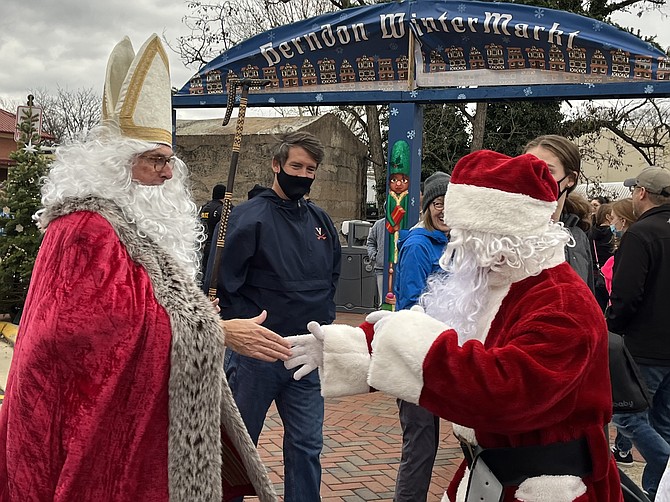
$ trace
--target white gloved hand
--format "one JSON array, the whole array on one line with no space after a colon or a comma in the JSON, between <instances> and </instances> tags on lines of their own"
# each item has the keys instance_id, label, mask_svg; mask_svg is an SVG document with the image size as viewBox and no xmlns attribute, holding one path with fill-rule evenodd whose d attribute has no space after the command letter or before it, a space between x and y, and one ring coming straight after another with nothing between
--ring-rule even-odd
<instances>
[{"instance_id":1,"label":"white gloved hand","mask_svg":"<svg viewBox=\"0 0 670 502\"><path fill-rule=\"evenodd\" d=\"M389 321L396 312L385 310L380 310L369 313L367 316L365 321L373 325L375 332L381 329L384 324ZM418 304L411 307L410 311L425 313L424 309Z\"/></svg>"},{"instance_id":2,"label":"white gloved hand","mask_svg":"<svg viewBox=\"0 0 670 502\"><path fill-rule=\"evenodd\" d=\"M299 380L312 371L323 365L323 355L325 334L321 326L316 321L312 321L306 325L311 334L291 336L286 338L291 345L292 356L283 363L287 369L292 369L298 366L303 366L294 373L293 378Z\"/></svg>"}]
</instances>

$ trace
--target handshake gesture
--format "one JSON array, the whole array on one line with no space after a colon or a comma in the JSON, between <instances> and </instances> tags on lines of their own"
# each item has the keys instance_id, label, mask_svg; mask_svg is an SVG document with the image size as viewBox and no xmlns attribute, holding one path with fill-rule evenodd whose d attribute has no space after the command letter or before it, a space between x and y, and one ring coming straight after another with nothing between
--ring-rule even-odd
<instances>
[{"instance_id":1,"label":"handshake gesture","mask_svg":"<svg viewBox=\"0 0 670 502\"><path fill-rule=\"evenodd\" d=\"M324 362L324 348L328 337L338 336L338 333L328 332L338 330L338 325L319 325L316 321L308 323L307 328L310 334L298 335L285 338L291 345L292 356L287 359L284 364L287 369L291 369L301 367L294 373L294 379L299 380L312 371L318 368L323 368ZM390 320L395 313L388 311L381 310L370 313L366 318L366 322L373 325L376 332L386 323ZM423 313L422 307L413 307L412 310L417 310ZM374 339L372 345L374 350ZM340 329L345 327L339 326Z\"/></svg>"}]
</instances>

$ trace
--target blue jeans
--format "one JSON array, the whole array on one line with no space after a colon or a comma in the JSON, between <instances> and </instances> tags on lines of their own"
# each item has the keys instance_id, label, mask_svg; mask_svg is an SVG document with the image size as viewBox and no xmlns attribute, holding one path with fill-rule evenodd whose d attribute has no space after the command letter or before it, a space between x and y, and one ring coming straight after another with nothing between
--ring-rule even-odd
<instances>
[{"instance_id":1,"label":"blue jeans","mask_svg":"<svg viewBox=\"0 0 670 502\"><path fill-rule=\"evenodd\" d=\"M637 449L647 462L642 477L642 488L649 493L652 498L656 495L657 488L670 456L670 366L653 366L638 364L639 368L653 399L651 408L644 412L628 414L615 414L612 420L622 434L632 440Z\"/></svg>"},{"instance_id":2,"label":"blue jeans","mask_svg":"<svg viewBox=\"0 0 670 502\"><path fill-rule=\"evenodd\" d=\"M305 376L298 382L293 379L294 370L287 370L281 361L270 363L243 356L227 348L225 360L225 370L232 393L251 438L257 444L269 408L274 400L284 426L283 448L284 470L284 502L318 502L320 498L321 471L320 456L323 444L322 430L324 414L324 402L320 392L320 380L316 370Z\"/></svg>"}]
</instances>

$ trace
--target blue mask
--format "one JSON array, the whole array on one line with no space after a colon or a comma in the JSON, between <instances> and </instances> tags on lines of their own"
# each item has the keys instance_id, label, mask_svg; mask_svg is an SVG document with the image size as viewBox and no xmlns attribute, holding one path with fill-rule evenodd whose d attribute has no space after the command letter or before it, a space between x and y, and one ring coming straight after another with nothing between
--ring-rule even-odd
<instances>
[{"instance_id":1,"label":"blue mask","mask_svg":"<svg viewBox=\"0 0 670 502\"><path fill-rule=\"evenodd\" d=\"M623 232L622 230L617 230L615 225L611 223L610 228L610 229L612 233L615 237L619 238L622 236Z\"/></svg>"}]
</instances>

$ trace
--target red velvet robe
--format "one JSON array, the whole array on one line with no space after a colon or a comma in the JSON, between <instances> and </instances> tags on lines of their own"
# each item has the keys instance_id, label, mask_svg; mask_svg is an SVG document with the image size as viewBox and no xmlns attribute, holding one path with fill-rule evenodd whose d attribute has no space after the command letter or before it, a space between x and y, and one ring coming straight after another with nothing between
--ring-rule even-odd
<instances>
[{"instance_id":1,"label":"red velvet robe","mask_svg":"<svg viewBox=\"0 0 670 502\"><path fill-rule=\"evenodd\" d=\"M168 385L171 336L168 314L156 301L147 272L132 260L107 221L94 212L78 212L57 219L50 224L39 253L16 344L4 402L0 416L0 499L4 501L168 501Z\"/></svg>"}]
</instances>

